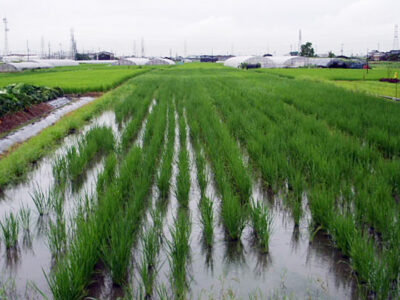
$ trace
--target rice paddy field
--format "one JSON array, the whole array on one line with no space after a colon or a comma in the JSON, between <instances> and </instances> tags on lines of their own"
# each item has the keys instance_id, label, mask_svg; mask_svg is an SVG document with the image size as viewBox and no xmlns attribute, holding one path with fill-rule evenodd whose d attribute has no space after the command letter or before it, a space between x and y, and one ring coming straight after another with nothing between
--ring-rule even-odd
<instances>
[{"instance_id":1,"label":"rice paddy field","mask_svg":"<svg viewBox=\"0 0 400 300\"><path fill-rule=\"evenodd\" d=\"M397 86L397 96L396 93L396 87L394 83L380 82L379 79L384 78L394 78L396 71L399 77L400 75L400 63L396 62L389 63L375 62L371 62L369 66L373 69L366 70L356 69L328 69L324 68L318 69L313 68L291 69L268 69L258 70L255 72L266 72L289 78L293 78L305 80L328 82L335 85L355 92L368 94L378 96L387 96L400 98L400 90Z\"/></svg>"},{"instance_id":2,"label":"rice paddy field","mask_svg":"<svg viewBox=\"0 0 400 300\"><path fill-rule=\"evenodd\" d=\"M323 82L276 75L274 71L251 71L232 69L217 65L193 63L169 68L155 68L139 74L48 128L0 159L0 252L0 294L2 298L23 299L372 299L399 299L400 265L400 146L399 105L364 93L357 93ZM77 86L69 82L71 90Z\"/></svg>"},{"instance_id":3,"label":"rice paddy field","mask_svg":"<svg viewBox=\"0 0 400 300\"><path fill-rule=\"evenodd\" d=\"M15 73L4 73L0 75L0 88L9 84L16 83L25 83L42 86L59 87L66 93L102 92L114 88L129 79L141 73L149 70L151 66L112 66L108 64L93 65L84 64L71 67L57 67L50 69L32 70Z\"/></svg>"}]
</instances>

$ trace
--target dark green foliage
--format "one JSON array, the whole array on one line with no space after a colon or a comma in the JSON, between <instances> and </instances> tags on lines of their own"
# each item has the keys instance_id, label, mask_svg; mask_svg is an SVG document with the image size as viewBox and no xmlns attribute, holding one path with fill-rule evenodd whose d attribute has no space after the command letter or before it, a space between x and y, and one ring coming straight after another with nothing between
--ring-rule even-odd
<instances>
[{"instance_id":1,"label":"dark green foliage","mask_svg":"<svg viewBox=\"0 0 400 300\"><path fill-rule=\"evenodd\" d=\"M29 107L34 104L44 102L63 96L63 92L60 88L56 88L44 87L36 86L24 83L10 84L3 88L3 92L0 95L0 117L7 113L12 112L19 111Z\"/></svg>"}]
</instances>

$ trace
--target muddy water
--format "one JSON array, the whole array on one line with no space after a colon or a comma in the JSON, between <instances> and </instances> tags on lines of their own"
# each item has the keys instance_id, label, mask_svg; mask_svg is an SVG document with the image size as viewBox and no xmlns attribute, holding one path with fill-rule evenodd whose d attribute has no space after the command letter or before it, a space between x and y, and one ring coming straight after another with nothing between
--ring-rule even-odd
<instances>
[{"instance_id":1,"label":"muddy water","mask_svg":"<svg viewBox=\"0 0 400 300\"><path fill-rule=\"evenodd\" d=\"M6 188L0 197L0 218L3 219L4 215L10 212L17 214L21 207L27 207L31 209L30 228L30 235L25 235L21 228L19 237L18 250L11 253L3 247L0 248L0 266L1 274L0 281L4 281L8 279L15 281L16 291L20 298L35 298L35 291L32 287L31 281L43 292L47 295L51 295L43 272L48 273L52 266L52 258L49 250L47 244L46 228L50 217L39 217L35 206L30 195L33 191L39 187L44 193L53 188L54 182L52 171L52 165L54 161L59 155L63 155L69 147L76 144L79 138L86 132L95 126L106 126L111 127L117 140L121 134L115 119L115 113L108 111L102 114L87 125L77 134L66 137L61 146L53 153L41 159L35 169L30 173L25 181L19 184ZM105 158L101 158L91 164L78 184L71 185L67 186L64 196L64 213L68 225L69 217L74 215L74 211L80 199L87 195L94 195L97 177L103 168ZM36 294L36 298L42 299Z\"/></svg>"},{"instance_id":2,"label":"muddy water","mask_svg":"<svg viewBox=\"0 0 400 300\"><path fill-rule=\"evenodd\" d=\"M67 105L53 111L47 116L43 118L38 121L23 127L22 128L11 133L0 140L0 154L1 154L8 150L14 144L23 142L37 134L45 128L53 124L63 116L68 113L96 99L92 97L83 97L75 101L71 102ZM64 102L62 97L58 102L54 102L54 105L59 105Z\"/></svg>"}]
</instances>

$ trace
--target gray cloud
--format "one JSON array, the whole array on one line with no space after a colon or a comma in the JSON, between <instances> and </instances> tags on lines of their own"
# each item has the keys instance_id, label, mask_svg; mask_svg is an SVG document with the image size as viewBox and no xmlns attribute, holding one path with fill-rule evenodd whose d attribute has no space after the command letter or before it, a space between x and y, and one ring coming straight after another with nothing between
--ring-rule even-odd
<instances>
[{"instance_id":1,"label":"gray cloud","mask_svg":"<svg viewBox=\"0 0 400 300\"><path fill-rule=\"evenodd\" d=\"M230 53L232 45L236 54L260 54L268 51L283 54L290 50L290 46L297 47L298 29L302 29L304 41L312 41L317 47L318 52L340 51L340 44L344 44L345 53L363 53L368 49L377 48L377 42L382 50L389 50L393 43L393 25L400 22L400 0L383 0L378 2L371 0L338 0L334 1L316 0L293 1L289 0L272 1L250 0L246 1L208 0L201 1L165 0L130 1L126 0L80 0L63 1L47 0L3 0L0 4L0 12L9 19L9 48L13 51L25 52L27 39L31 49L40 52L40 40L42 35L46 42L50 41L53 49L59 49L61 43L64 50L69 50L69 29L74 28L79 50L105 49L115 51L119 54L131 54L134 40L139 51L141 37L144 37L146 55L168 55L171 48L173 53L183 54L183 45L186 38L188 54L207 53ZM3 47L4 31L0 30L0 47L2 53Z\"/></svg>"}]
</instances>

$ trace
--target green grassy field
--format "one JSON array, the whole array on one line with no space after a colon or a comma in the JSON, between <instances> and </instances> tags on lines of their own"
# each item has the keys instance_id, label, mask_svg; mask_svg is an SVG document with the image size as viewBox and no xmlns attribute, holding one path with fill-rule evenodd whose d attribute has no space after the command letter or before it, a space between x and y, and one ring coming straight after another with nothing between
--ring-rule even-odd
<instances>
[{"instance_id":1,"label":"green grassy field","mask_svg":"<svg viewBox=\"0 0 400 300\"><path fill-rule=\"evenodd\" d=\"M79 66L67 67L57 67L52 69L32 70L16 73L0 73L0 87L5 86L9 84L22 82L37 85L55 87L61 87L65 93L81 93L95 91L106 91L117 86L128 79L141 73L149 70L152 66L122 66L100 65L94 65L84 64Z\"/></svg>"},{"instance_id":2,"label":"green grassy field","mask_svg":"<svg viewBox=\"0 0 400 300\"><path fill-rule=\"evenodd\" d=\"M379 82L379 78L393 78L396 71L400 78L400 64L398 63L385 64L379 63L371 64L372 69L368 70L352 69L308 69L304 68L294 69L270 69L258 70L254 72L263 72L275 74L283 77L317 81L325 81L350 90L375 95L396 97L396 89L394 84L383 82ZM397 92L397 97L400 97L400 91Z\"/></svg>"},{"instance_id":3,"label":"green grassy field","mask_svg":"<svg viewBox=\"0 0 400 300\"><path fill-rule=\"evenodd\" d=\"M17 176L39 151L50 151L49 146L65 134L75 115L81 123L85 115L107 108L114 111L122 139L114 145L111 130L95 128L84 135L80 135L79 154L71 148L53 166L53 172L73 186L77 184L75 179L86 172L93 158L106 156L104 167L97 178L96 201L81 206L75 216L64 216L60 209L55 212L57 221L69 217L74 225L67 236L63 234L65 227L55 224L54 235L62 238L64 249L46 279L53 298L60 299L79 299L93 294L90 288L98 278L98 267L100 262L114 284L129 298L147 298L151 297L187 299L197 272L208 281L214 272L202 271L203 265L194 270L190 269L192 255L200 255L202 262L214 249L229 248L223 255L214 256L213 263L229 271L236 258L244 272L253 272L252 268L243 263L254 252L258 259L273 255L272 265L287 259L272 246L276 238L272 224L274 218L281 218L272 208L274 201L285 207L285 217L277 223L291 223L286 229L295 232L302 226L310 226L300 237L308 244L319 231L327 236L328 244L323 247L335 248L355 276L363 296L376 295L378 299L397 298L400 292L398 280L400 272L400 208L398 202L400 191L400 105L361 93L356 93L325 82L286 77L300 70L240 70L213 64L194 64L156 69L131 79L95 102L92 108L84 108L63 119L0 160L0 179L4 183L10 174ZM210 169L219 200L207 198L205 191L209 177L205 175L205 169ZM254 179L260 179L263 191L276 197L257 199L253 195ZM200 230L205 241L202 245L190 234ZM194 199L193 182L199 182L199 199ZM261 280L259 288L268 296L270 287ZM142 142L136 143L142 124L145 124ZM100 136L107 136L109 147L105 149ZM172 211L168 211L172 194L176 197ZM56 241L50 241L51 249L62 249ZM159 195L152 192L155 185L161 189ZM241 251L244 243L251 251ZM137 275L132 285L132 272ZM297 259L305 259L302 251ZM354 71L344 76L354 77ZM213 229L213 219L219 219ZM159 271L165 263L165 273ZM149 111L154 98L157 102ZM213 234L213 230L221 230L219 234ZM268 273L262 280L274 275ZM246 233L251 233L251 243ZM335 73L345 74L344 69ZM235 269L235 276L242 276Z\"/></svg>"}]
</instances>

